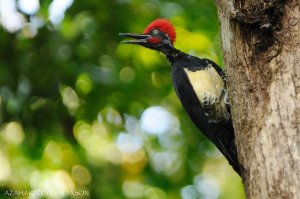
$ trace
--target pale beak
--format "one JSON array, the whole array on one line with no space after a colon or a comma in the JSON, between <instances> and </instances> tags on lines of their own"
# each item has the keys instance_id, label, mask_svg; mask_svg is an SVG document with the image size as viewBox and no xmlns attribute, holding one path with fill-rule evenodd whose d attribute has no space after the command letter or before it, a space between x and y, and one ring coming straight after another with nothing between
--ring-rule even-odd
<instances>
[{"instance_id":1,"label":"pale beak","mask_svg":"<svg viewBox=\"0 0 300 199\"><path fill-rule=\"evenodd\" d=\"M128 40L122 41L122 43L133 44L144 44L148 43L147 39L148 39L152 36L150 35L144 34L140 34L124 33L119 33L119 36L128 37L135 39L133 40Z\"/></svg>"}]
</instances>

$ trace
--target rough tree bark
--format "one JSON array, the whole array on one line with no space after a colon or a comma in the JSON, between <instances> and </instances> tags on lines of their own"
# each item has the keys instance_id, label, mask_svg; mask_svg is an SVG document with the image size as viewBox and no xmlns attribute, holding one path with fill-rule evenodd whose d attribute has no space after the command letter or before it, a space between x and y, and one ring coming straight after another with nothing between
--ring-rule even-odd
<instances>
[{"instance_id":1,"label":"rough tree bark","mask_svg":"<svg viewBox=\"0 0 300 199\"><path fill-rule=\"evenodd\" d=\"M229 82L229 89L231 100L233 121L235 130L239 160L242 166L242 176L247 199L274 199L278 198L295 199L300 199L300 0L295 0L217 0L218 11L221 27L221 34L225 64L227 70Z\"/></svg>"}]
</instances>

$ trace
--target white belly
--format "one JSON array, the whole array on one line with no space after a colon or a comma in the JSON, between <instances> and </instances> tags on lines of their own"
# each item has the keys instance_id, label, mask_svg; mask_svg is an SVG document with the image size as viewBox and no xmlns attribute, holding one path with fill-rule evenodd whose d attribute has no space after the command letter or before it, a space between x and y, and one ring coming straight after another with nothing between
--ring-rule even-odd
<instances>
[{"instance_id":1,"label":"white belly","mask_svg":"<svg viewBox=\"0 0 300 199\"><path fill-rule=\"evenodd\" d=\"M184 70L186 73L192 86L194 91L199 99L200 103L203 103L203 100L207 95L217 99L221 96L222 91L224 88L224 83L222 79L217 72L213 67L209 67L206 69L194 71L191 71L185 68Z\"/></svg>"},{"instance_id":2,"label":"white belly","mask_svg":"<svg viewBox=\"0 0 300 199\"><path fill-rule=\"evenodd\" d=\"M224 85L223 79L219 75L216 70L212 66L202 70L192 71L187 69L183 69L187 75L193 89L204 111L210 122L217 122L221 120L228 119L230 116L225 103L227 94Z\"/></svg>"}]
</instances>

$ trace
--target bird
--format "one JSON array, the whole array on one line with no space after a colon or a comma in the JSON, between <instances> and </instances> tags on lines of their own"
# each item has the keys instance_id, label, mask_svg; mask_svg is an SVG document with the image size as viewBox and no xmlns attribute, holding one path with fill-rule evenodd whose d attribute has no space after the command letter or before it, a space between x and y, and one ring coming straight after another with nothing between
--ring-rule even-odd
<instances>
[{"instance_id":1,"label":"bird","mask_svg":"<svg viewBox=\"0 0 300 199\"><path fill-rule=\"evenodd\" d=\"M175 28L171 22L167 19L159 18L153 21L145 28L143 33L139 34L127 33L119 33L119 36L131 38L130 40L123 40L122 43L139 45L150 49L162 52L171 64L171 76L174 89L185 111L189 116L192 121L198 128L220 151L225 157L236 172L241 176L241 169L239 164L235 142L235 138L230 109L230 101L227 87L226 74L214 61L204 58L200 58L185 53L175 48L174 45L176 38L176 33Z\"/></svg>"}]
</instances>

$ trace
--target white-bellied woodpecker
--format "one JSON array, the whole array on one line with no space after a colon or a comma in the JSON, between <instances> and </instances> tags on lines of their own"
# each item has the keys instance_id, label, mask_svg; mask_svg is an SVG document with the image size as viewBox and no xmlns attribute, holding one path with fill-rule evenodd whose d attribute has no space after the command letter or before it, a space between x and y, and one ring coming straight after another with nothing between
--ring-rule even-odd
<instances>
[{"instance_id":1,"label":"white-bellied woodpecker","mask_svg":"<svg viewBox=\"0 0 300 199\"><path fill-rule=\"evenodd\" d=\"M183 107L194 123L209 140L215 144L218 149L222 152L237 173L240 175L240 166L238 161L233 128L231 118L229 102L226 87L225 75L222 69L215 63L208 59L203 59L189 55L173 47L176 36L175 29L171 23L165 19L156 19L147 26L143 34L121 33L118 35L132 38L135 40L127 40L122 42L129 44L137 44L155 50L160 51L165 54L169 62L171 63L172 79L175 91Z\"/></svg>"}]
</instances>

